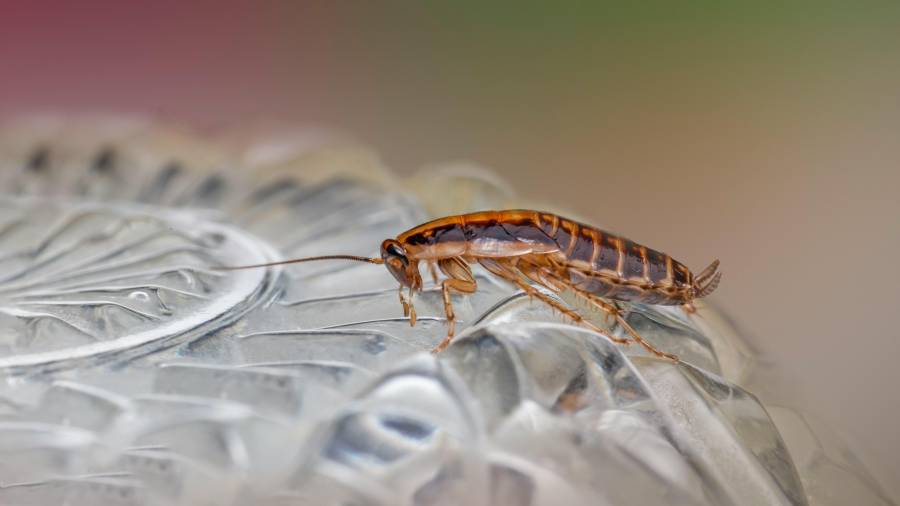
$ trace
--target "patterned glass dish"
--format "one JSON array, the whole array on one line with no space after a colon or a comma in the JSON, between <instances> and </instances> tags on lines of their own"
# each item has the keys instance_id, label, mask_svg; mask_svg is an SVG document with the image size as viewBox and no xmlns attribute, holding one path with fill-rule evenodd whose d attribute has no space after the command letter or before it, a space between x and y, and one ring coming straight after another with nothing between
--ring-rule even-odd
<instances>
[{"instance_id":1,"label":"patterned glass dish","mask_svg":"<svg viewBox=\"0 0 900 506\"><path fill-rule=\"evenodd\" d=\"M504 183L479 166L436 166L404 181L392 175L367 147L319 132L239 131L199 139L184 130L121 117L67 122L53 118L14 123L0 137L0 505L227 505L254 504L451 505L646 505L797 505L892 504L856 460L820 425L788 406L764 405L751 392L756 363L750 348L713 306L701 304L693 316L675 308L629 305L627 319L645 338L685 360L679 365L650 356L638 346L624 348L591 331L568 324L559 315L477 269L478 293L454 300L461 333L448 350L435 357L427 352L445 335L440 293L430 284L417 300L418 324L413 328L402 314L394 281L382 267L352 263L322 263L228 272L212 268L328 253L375 254L380 241L436 215L488 208L539 207L516 199Z\"/></svg>"}]
</instances>

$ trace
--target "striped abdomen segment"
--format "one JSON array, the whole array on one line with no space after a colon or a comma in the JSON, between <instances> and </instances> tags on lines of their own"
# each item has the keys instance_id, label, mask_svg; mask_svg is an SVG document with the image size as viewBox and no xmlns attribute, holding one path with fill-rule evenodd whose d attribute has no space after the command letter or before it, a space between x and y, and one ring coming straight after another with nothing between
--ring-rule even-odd
<instances>
[{"instance_id":1,"label":"striped abdomen segment","mask_svg":"<svg viewBox=\"0 0 900 506\"><path fill-rule=\"evenodd\" d=\"M557 243L561 255L566 261L566 275L573 287L599 296L622 300L637 301L652 304L680 304L687 301L691 283L691 275L687 267L665 254L616 235L556 215L544 213L540 215L540 227Z\"/></svg>"}]
</instances>

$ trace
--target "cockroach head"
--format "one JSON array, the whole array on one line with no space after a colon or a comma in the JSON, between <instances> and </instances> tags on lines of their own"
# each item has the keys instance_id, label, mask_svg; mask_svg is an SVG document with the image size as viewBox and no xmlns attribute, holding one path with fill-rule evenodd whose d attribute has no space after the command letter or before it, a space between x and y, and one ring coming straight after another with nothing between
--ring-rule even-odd
<instances>
[{"instance_id":1,"label":"cockroach head","mask_svg":"<svg viewBox=\"0 0 900 506\"><path fill-rule=\"evenodd\" d=\"M705 297L712 293L717 287L722 277L722 273L718 271L719 264L719 260L715 260L696 277L694 278L692 288L694 298L700 298Z\"/></svg>"},{"instance_id":2,"label":"cockroach head","mask_svg":"<svg viewBox=\"0 0 900 506\"><path fill-rule=\"evenodd\" d=\"M422 285L422 281L416 264L410 261L404 248L400 242L393 239L386 239L381 246L381 256L387 269L401 285L416 289L420 289Z\"/></svg>"}]
</instances>

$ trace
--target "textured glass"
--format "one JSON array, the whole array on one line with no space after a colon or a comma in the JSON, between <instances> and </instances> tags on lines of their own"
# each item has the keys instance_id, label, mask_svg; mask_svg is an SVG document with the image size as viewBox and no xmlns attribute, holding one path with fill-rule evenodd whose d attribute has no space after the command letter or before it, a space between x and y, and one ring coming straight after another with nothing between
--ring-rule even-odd
<instances>
[{"instance_id":1,"label":"textured glass","mask_svg":"<svg viewBox=\"0 0 900 506\"><path fill-rule=\"evenodd\" d=\"M405 182L395 179L366 147L319 134L235 133L202 140L140 121L108 118L74 123L50 119L16 124L0 134L0 375L0 505L236 505L240 504L467 505L770 505L891 504L863 468L824 428L790 407L764 406L742 386L756 367L748 346L714 309L702 303L694 316L676 308L628 305L627 320L654 345L683 357L680 365L651 356L638 346L622 347L589 330L568 324L561 316L477 268L478 292L454 299L460 336L438 357L427 353L446 333L441 296L426 274L426 290L416 297L417 326L402 316L395 280L381 267L363 263L327 262L240 271L219 271L215 267L330 253L375 254L380 241L437 214L521 205L503 183L476 166L436 166ZM579 307L600 326L604 317Z\"/></svg>"}]
</instances>

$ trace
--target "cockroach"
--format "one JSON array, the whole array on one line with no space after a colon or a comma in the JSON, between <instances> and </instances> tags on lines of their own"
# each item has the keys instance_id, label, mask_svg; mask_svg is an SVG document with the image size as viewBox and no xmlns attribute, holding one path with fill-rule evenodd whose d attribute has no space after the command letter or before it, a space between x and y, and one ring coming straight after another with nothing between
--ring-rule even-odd
<instances>
[{"instance_id":1,"label":"cockroach","mask_svg":"<svg viewBox=\"0 0 900 506\"><path fill-rule=\"evenodd\" d=\"M683 264L669 256L620 236L551 213L528 210L507 210L478 212L440 218L415 227L381 243L380 258L345 255L316 256L255 265L220 268L227 270L253 268L323 260L350 260L384 265L399 283L399 296L404 314L414 326L417 319L412 296L422 290L423 284L419 268L420 262L427 264L436 285L438 269L446 277L440 283L448 328L447 335L431 352L438 353L451 343L455 330L455 316L451 299L451 293L470 294L476 292L477 284L470 265L477 264L575 321L591 328L617 343L630 345L630 339L616 337L586 320L576 311L535 288L537 284L556 294L567 291L616 320L630 338L655 355L678 361L675 355L658 350L643 338L626 322L616 301L661 305L682 305L691 312L693 300L710 295L717 287L722 276L717 259L696 276Z\"/></svg>"}]
</instances>

